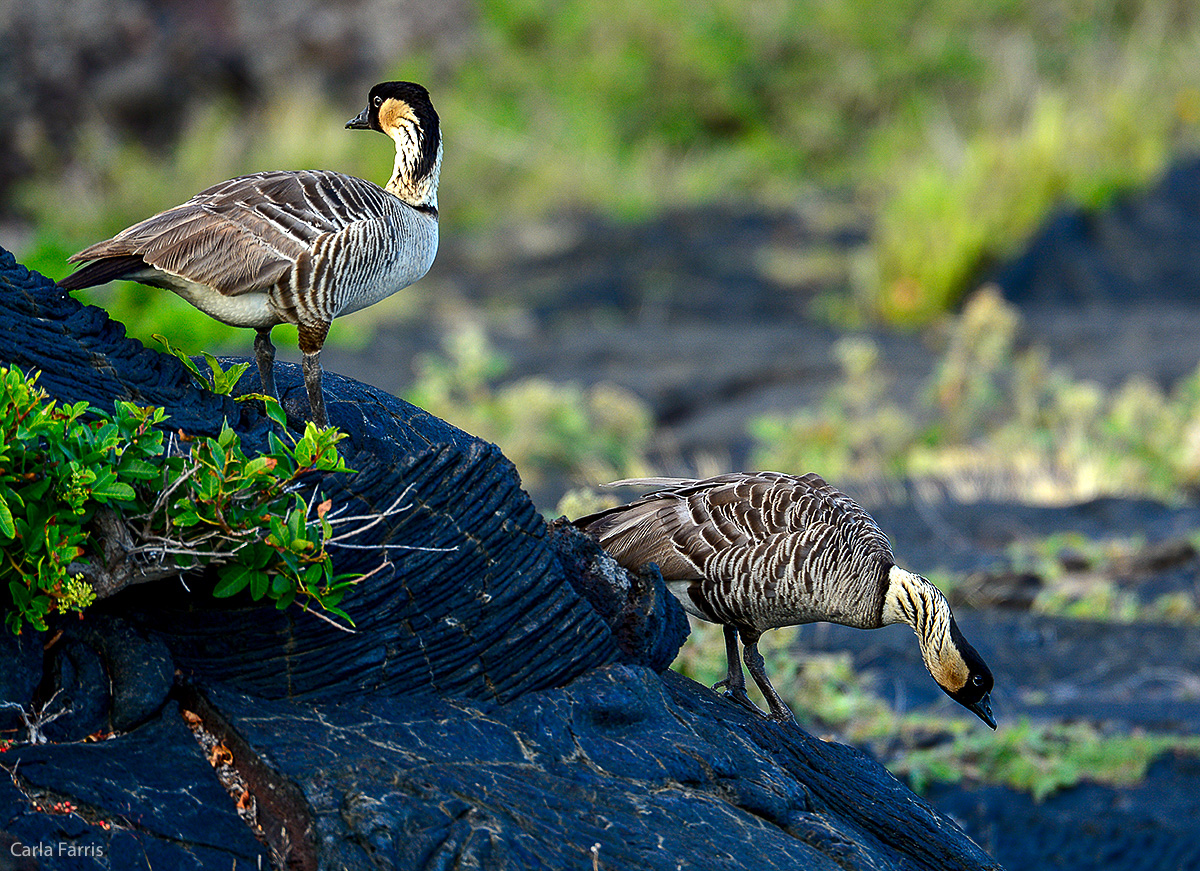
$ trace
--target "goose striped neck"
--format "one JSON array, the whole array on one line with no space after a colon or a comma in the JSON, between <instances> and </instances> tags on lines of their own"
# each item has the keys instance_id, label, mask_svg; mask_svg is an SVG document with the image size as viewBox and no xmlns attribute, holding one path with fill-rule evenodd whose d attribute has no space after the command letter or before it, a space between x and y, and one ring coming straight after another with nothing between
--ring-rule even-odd
<instances>
[{"instance_id":1,"label":"goose striped neck","mask_svg":"<svg viewBox=\"0 0 1200 871\"><path fill-rule=\"evenodd\" d=\"M882 624L905 623L916 633L925 666L946 693L975 713L994 729L996 724L990 708L990 695L993 679L982 659L961 634L944 594L927 579L893 565L889 571L887 589L884 596Z\"/></svg>"},{"instance_id":2,"label":"goose striped neck","mask_svg":"<svg viewBox=\"0 0 1200 871\"><path fill-rule=\"evenodd\" d=\"M398 147L392 176L385 186L386 190L416 209L436 217L438 212L438 204L437 195L442 157L442 147L439 141L433 165L427 174L418 178L415 174L415 169L412 152Z\"/></svg>"}]
</instances>

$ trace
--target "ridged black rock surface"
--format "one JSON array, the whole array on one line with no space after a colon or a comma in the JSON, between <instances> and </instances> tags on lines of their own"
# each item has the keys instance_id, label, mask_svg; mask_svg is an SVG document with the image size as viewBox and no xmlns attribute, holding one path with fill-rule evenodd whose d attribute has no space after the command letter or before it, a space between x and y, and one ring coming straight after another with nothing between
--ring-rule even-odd
<instances>
[{"instance_id":1,"label":"ridged black rock surface","mask_svg":"<svg viewBox=\"0 0 1200 871\"><path fill-rule=\"evenodd\" d=\"M687 632L684 617L653 570L630 577L570 528L545 525L500 451L389 395L327 373L330 421L350 433L343 455L357 474L315 477L312 484L350 516L394 510L337 557L339 571L364 571L391 562L343 600L359 631L346 634L298 610L214 600L203 576L130 588L95 606L86 621L65 620L43 638L32 633L0 639L0 701L70 712L43 726L50 744L16 744L0 759L11 775L0 786L0 867L253 869L274 861L290 868L663 868L968 869L1000 867L863 753L760 719L666 669ZM42 371L41 383L56 399L108 406L118 397L167 407L172 428L213 435L227 417L249 446L262 445L269 424L254 407L195 389L177 360L142 348L99 310L81 306L0 251L0 362ZM267 845L243 823L181 715L192 711L225 747L254 798ZM281 366L278 378L289 407L305 407L296 367ZM20 717L9 707L0 726L26 736ZM85 743L96 732L116 737Z\"/></svg>"}]
</instances>

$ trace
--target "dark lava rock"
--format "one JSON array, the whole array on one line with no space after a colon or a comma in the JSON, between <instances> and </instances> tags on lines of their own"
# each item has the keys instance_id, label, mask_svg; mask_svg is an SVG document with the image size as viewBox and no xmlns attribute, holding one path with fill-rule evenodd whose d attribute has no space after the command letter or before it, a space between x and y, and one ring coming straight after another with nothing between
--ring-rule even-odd
<instances>
[{"instance_id":1,"label":"dark lava rock","mask_svg":"<svg viewBox=\"0 0 1200 871\"><path fill-rule=\"evenodd\" d=\"M1178 159L1149 189L1127 192L1097 213L1069 207L1048 218L1020 254L998 268L990 278L1024 314L1027 338L1050 349L1052 362L1063 364L1079 376L1112 388L1135 374L1169 387L1195 371L1198 359L1195 338L1200 328L1200 265L1194 254L1200 238L1200 157Z\"/></svg>"},{"instance_id":2,"label":"dark lava rock","mask_svg":"<svg viewBox=\"0 0 1200 871\"><path fill-rule=\"evenodd\" d=\"M369 516L337 563L341 572L378 571L340 603L357 621L349 635L302 611L210 597L212 579L203 575L128 588L96 605L87 620L59 620L35 672L42 645L3 635L0 657L19 666L0 686L44 735L71 743L18 743L4 755L12 783L0 784L0 843L50 846L36 860L48 868L147 868L295 868L632 868L995 869L997 863L861 751L764 720L664 668L683 641L687 625L656 571L626 576L589 541L564 526L547 527L499 450L381 392L327 373L325 383L331 421L349 432L343 455L357 474L314 475L308 484L347 516ZM42 370L41 384L58 400L108 405L118 397L167 407L170 427L212 435L227 418L250 448L263 444L270 424L256 407L194 389L178 361L143 349L96 309L84 308L0 252L0 361ZM303 384L296 366L278 366L285 407L303 406ZM244 786L221 788L210 761L236 773ZM257 830L239 818L245 808L256 814ZM258 387L250 373L240 389Z\"/></svg>"},{"instance_id":3,"label":"dark lava rock","mask_svg":"<svg viewBox=\"0 0 1200 871\"><path fill-rule=\"evenodd\" d=\"M1126 194L1097 214L1066 208L1046 220L1022 253L999 269L993 278L1008 298L1021 304L1068 304L1079 307L1116 302L1127 305L1143 302L1182 302L1193 308L1200 297L1200 263L1182 252L1194 251L1200 243L1200 158L1194 157L1173 164L1152 189Z\"/></svg>"},{"instance_id":4,"label":"dark lava rock","mask_svg":"<svg viewBox=\"0 0 1200 871\"><path fill-rule=\"evenodd\" d=\"M267 866L268 852L237 814L232 801L217 780L173 702L163 707L159 715L130 733L102 742L15 746L5 756L14 789L0 797L0 826L18 845L47 847L52 853L39 857L40 868L95 870L98 866L116 869L162 868L183 869L254 869ZM68 814L54 805L69 801L76 810Z\"/></svg>"}]
</instances>

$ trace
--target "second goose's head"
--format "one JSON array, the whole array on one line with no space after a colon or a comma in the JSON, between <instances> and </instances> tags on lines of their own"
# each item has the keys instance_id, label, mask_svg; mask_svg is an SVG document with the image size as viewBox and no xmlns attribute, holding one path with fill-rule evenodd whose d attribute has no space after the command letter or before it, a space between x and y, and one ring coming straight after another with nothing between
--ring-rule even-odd
<instances>
[{"instance_id":1,"label":"second goose's head","mask_svg":"<svg viewBox=\"0 0 1200 871\"><path fill-rule=\"evenodd\" d=\"M348 129L374 130L386 134L396 143L396 155L394 174L385 188L416 207L437 207L437 192L442 150L439 120L427 90L418 83L396 81L377 84L370 91L367 105L360 114L345 124Z\"/></svg>"},{"instance_id":2,"label":"second goose's head","mask_svg":"<svg viewBox=\"0 0 1200 871\"><path fill-rule=\"evenodd\" d=\"M935 679L950 697L974 713L992 729L997 728L990 704L990 695L994 682L992 673L981 657L962 635L952 615L949 619L949 641L942 656L943 675L934 675Z\"/></svg>"},{"instance_id":3,"label":"second goose's head","mask_svg":"<svg viewBox=\"0 0 1200 871\"><path fill-rule=\"evenodd\" d=\"M893 565L889 572L889 583L884 602L883 623L903 622L911 626L917 634L924 662L932 677L951 698L974 713L992 729L997 727L990 705L990 695L994 681L992 673L982 658L961 633L944 596L938 588L924 578Z\"/></svg>"}]
</instances>

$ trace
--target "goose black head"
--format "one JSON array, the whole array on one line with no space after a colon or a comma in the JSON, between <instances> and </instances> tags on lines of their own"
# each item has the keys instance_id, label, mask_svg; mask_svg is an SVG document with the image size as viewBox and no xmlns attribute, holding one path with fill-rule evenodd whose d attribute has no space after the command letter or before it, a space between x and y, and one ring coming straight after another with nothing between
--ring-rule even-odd
<instances>
[{"instance_id":1,"label":"goose black head","mask_svg":"<svg viewBox=\"0 0 1200 871\"><path fill-rule=\"evenodd\" d=\"M415 147L417 154L413 174L416 179L430 174L436 164L440 142L439 116L433 106L428 92L422 85L410 82L397 81L377 84L370 91L367 105L357 116L346 123L346 129L375 130L395 139L402 137Z\"/></svg>"},{"instance_id":2,"label":"goose black head","mask_svg":"<svg viewBox=\"0 0 1200 871\"><path fill-rule=\"evenodd\" d=\"M994 682L992 673L977 651L966 641L952 617L949 626L953 652L948 652L950 658L958 660L940 675L934 675L939 684L950 697L974 713L992 729L996 729L997 724L991 710L990 695Z\"/></svg>"}]
</instances>

